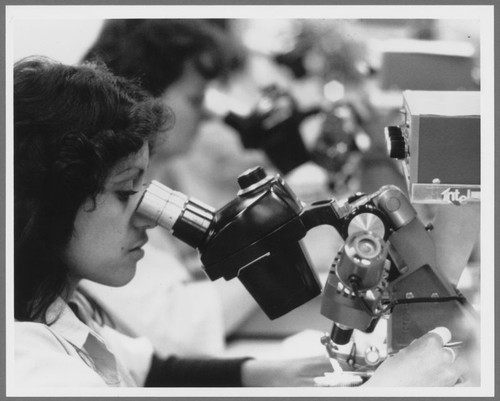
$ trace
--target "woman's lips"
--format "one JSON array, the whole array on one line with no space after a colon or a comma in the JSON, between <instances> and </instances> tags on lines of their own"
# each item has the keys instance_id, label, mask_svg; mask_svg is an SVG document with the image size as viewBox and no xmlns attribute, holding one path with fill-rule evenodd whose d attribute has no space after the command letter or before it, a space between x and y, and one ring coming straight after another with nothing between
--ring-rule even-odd
<instances>
[{"instance_id":1,"label":"woman's lips","mask_svg":"<svg viewBox=\"0 0 500 401\"><path fill-rule=\"evenodd\" d=\"M138 254L138 256L142 257L144 254L143 246L147 243L148 239L146 235L135 247L131 248L129 252L131 253Z\"/></svg>"}]
</instances>

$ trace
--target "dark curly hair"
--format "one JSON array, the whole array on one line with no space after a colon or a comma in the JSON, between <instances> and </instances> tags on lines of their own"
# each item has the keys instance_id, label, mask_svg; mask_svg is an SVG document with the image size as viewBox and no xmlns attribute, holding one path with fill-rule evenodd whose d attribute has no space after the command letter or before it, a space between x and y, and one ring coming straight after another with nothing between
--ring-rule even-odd
<instances>
[{"instance_id":1,"label":"dark curly hair","mask_svg":"<svg viewBox=\"0 0 500 401\"><path fill-rule=\"evenodd\" d=\"M154 100L139 87L126 79L117 77L103 67L89 63L79 66L67 66L46 58L32 57L17 62L14 68L14 259L15 318L19 320L45 319L46 308L60 295L64 295L67 282L67 270L61 255L71 236L77 210L89 197L95 201L97 195L103 190L105 181L114 165L142 148L146 142L152 147L159 133L168 127L172 114L158 100Z\"/></svg>"},{"instance_id":2,"label":"dark curly hair","mask_svg":"<svg viewBox=\"0 0 500 401\"><path fill-rule=\"evenodd\" d=\"M207 79L226 78L229 73L242 67L245 61L243 47L224 32L224 28L216 22L202 19L117 19L106 21L96 41L83 58L88 61L99 61L105 64L117 75L140 80L142 86L154 96L160 96L171 84L179 79L187 61L193 61L198 72Z\"/></svg>"}]
</instances>

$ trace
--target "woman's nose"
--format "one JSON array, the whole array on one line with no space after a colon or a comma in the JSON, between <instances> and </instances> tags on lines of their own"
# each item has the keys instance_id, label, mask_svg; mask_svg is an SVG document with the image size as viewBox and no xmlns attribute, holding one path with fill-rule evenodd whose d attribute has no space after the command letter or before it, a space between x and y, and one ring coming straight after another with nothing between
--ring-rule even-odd
<instances>
[{"instance_id":1,"label":"woman's nose","mask_svg":"<svg viewBox=\"0 0 500 401\"><path fill-rule=\"evenodd\" d=\"M157 225L154 221L149 218L148 218L141 214L136 210L133 215L132 218L132 224L136 227L142 229L148 229L153 228Z\"/></svg>"}]
</instances>

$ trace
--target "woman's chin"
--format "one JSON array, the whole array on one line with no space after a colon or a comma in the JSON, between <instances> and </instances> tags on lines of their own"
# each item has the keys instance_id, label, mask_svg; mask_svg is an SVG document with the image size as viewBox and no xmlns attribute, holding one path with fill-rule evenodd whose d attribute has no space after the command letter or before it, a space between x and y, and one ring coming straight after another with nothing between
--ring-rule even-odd
<instances>
[{"instance_id":1,"label":"woman's chin","mask_svg":"<svg viewBox=\"0 0 500 401\"><path fill-rule=\"evenodd\" d=\"M136 272L136 263L134 263L125 269L121 269L121 273L119 276L115 277L108 282L103 284L113 287L122 287L130 283L135 276Z\"/></svg>"}]
</instances>

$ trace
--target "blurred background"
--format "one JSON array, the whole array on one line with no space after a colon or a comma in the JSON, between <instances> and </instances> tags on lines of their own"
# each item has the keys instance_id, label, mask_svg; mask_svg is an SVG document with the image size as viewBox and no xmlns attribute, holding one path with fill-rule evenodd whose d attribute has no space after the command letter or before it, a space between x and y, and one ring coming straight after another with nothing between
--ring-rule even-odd
<instances>
[{"instance_id":1,"label":"blurred background","mask_svg":"<svg viewBox=\"0 0 500 401\"><path fill-rule=\"evenodd\" d=\"M262 97L263 88L275 85L291 94L298 110L322 109L301 122L300 134L315 163L325 168L326 176L316 175L315 182L300 182L302 177L296 177L297 185L313 187L321 180L327 180L330 189L371 191L380 186L379 175L385 183L398 182L398 172L393 172L394 163L385 159L384 126L399 123L403 90L480 90L479 20L435 19L231 19L210 20L242 46L245 62L225 83L213 82L206 92L205 105L210 112L200 126L189 154L182 157L182 168L189 176L182 179L187 184L194 177L201 178L186 190L216 206L223 204L237 189L235 177L249 165L259 161L260 152L242 148L240 141L213 111L237 106L248 114ZM66 19L18 19L13 26L13 60L32 55L44 55L69 64L78 63L98 36L104 20ZM225 168L213 176L213 167L223 162ZM369 168L358 169L360 164Z\"/></svg>"}]
</instances>

